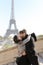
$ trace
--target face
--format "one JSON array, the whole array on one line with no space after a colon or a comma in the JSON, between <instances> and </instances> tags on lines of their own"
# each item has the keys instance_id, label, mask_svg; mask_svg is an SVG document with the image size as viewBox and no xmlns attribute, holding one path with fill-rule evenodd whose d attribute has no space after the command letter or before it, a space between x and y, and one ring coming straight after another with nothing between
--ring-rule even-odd
<instances>
[{"instance_id":1,"label":"face","mask_svg":"<svg viewBox=\"0 0 43 65\"><path fill-rule=\"evenodd\" d=\"M20 36L22 38L24 38L26 35L26 33L21 33Z\"/></svg>"}]
</instances>

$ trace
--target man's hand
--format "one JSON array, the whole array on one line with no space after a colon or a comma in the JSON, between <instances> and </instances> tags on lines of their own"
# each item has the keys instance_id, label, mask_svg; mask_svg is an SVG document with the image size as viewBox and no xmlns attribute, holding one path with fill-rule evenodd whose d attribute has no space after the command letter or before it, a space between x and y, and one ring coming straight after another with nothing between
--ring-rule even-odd
<instances>
[{"instance_id":1,"label":"man's hand","mask_svg":"<svg viewBox=\"0 0 43 65\"><path fill-rule=\"evenodd\" d=\"M22 54L24 57L26 54L25 50Z\"/></svg>"}]
</instances>

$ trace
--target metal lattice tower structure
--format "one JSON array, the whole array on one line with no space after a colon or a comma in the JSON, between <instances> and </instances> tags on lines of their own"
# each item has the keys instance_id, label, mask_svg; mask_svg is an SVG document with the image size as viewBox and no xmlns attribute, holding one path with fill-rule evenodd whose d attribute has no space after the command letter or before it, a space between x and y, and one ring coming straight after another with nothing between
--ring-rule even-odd
<instances>
[{"instance_id":1,"label":"metal lattice tower structure","mask_svg":"<svg viewBox=\"0 0 43 65\"><path fill-rule=\"evenodd\" d=\"M7 30L6 35L5 33L5 37L7 37L11 34L17 34L18 32L18 30L16 26L16 22L14 18L14 0L12 0L12 4L11 11L11 16L10 20L9 27ZM14 25L14 29L11 29L12 23Z\"/></svg>"}]
</instances>

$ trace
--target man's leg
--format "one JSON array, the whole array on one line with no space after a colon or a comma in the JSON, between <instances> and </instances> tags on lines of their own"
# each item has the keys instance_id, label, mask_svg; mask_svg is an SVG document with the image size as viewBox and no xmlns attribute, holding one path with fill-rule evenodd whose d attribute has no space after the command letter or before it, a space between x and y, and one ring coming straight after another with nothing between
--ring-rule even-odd
<instances>
[{"instance_id":1,"label":"man's leg","mask_svg":"<svg viewBox=\"0 0 43 65\"><path fill-rule=\"evenodd\" d=\"M38 61L38 57L36 55L30 54L26 57L28 57L28 59L32 65L39 65Z\"/></svg>"},{"instance_id":2,"label":"man's leg","mask_svg":"<svg viewBox=\"0 0 43 65\"><path fill-rule=\"evenodd\" d=\"M37 56L33 56L32 63L34 65L39 65L38 61L38 57Z\"/></svg>"}]
</instances>

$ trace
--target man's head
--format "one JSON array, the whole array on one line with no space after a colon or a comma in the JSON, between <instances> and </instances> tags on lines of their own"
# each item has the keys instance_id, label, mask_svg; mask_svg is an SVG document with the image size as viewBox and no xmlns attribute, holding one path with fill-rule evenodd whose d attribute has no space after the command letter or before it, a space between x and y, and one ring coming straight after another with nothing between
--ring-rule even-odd
<instances>
[{"instance_id":1,"label":"man's head","mask_svg":"<svg viewBox=\"0 0 43 65\"><path fill-rule=\"evenodd\" d=\"M24 28L23 30L19 32L20 37L23 38L26 36L26 30Z\"/></svg>"}]
</instances>

